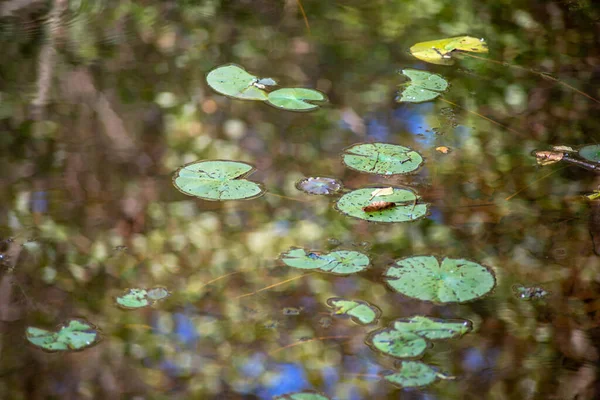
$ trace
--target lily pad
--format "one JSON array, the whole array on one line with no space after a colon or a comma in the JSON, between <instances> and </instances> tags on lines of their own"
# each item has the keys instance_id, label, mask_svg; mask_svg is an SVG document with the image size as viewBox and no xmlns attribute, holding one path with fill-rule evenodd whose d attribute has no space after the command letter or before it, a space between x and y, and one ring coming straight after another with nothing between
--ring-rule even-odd
<instances>
[{"instance_id":1,"label":"lily pad","mask_svg":"<svg viewBox=\"0 0 600 400\"><path fill-rule=\"evenodd\" d=\"M381 315L381 311L376 307L367 302L356 300L346 300L342 298L335 297L327 299L327 305L335 310L333 314L340 315L348 315L355 323L363 325L372 324L377 322Z\"/></svg>"},{"instance_id":2,"label":"lily pad","mask_svg":"<svg viewBox=\"0 0 600 400\"><path fill-rule=\"evenodd\" d=\"M483 53L488 53L488 48L485 40L468 36L455 37L436 40L417 43L410 48L410 53L416 58L426 62L441 65L451 65L455 63L452 57L452 53L457 50L466 52Z\"/></svg>"},{"instance_id":3,"label":"lily pad","mask_svg":"<svg viewBox=\"0 0 600 400\"><path fill-rule=\"evenodd\" d=\"M589 161L600 163L600 145L590 145L582 147L579 151L579 156Z\"/></svg>"},{"instance_id":4,"label":"lily pad","mask_svg":"<svg viewBox=\"0 0 600 400\"><path fill-rule=\"evenodd\" d=\"M369 258L365 254L355 251L347 251L343 250L326 253L312 252L302 248L293 248L281 254L280 258L283 263L291 267L308 270L318 270L334 274L345 275L362 271L368 268L370 262Z\"/></svg>"},{"instance_id":5,"label":"lily pad","mask_svg":"<svg viewBox=\"0 0 600 400\"><path fill-rule=\"evenodd\" d=\"M115 298L115 301L118 306L125 309L137 309L147 307L152 305L158 301L162 300L170 295L169 291L163 287L156 287L149 289L144 289L138 288L126 289L122 295Z\"/></svg>"},{"instance_id":6,"label":"lily pad","mask_svg":"<svg viewBox=\"0 0 600 400\"><path fill-rule=\"evenodd\" d=\"M452 379L454 378L439 372L431 366L419 361L402 361L400 364L400 370L396 372L391 371L388 373L382 374L383 379L401 388L413 388L426 386L434 382L438 379Z\"/></svg>"},{"instance_id":7,"label":"lily pad","mask_svg":"<svg viewBox=\"0 0 600 400\"><path fill-rule=\"evenodd\" d=\"M419 153L407 147L388 143L362 143L351 146L343 151L342 156L342 160L345 165L352 169L362 172L383 175L393 175L410 173L418 169L423 164L423 158Z\"/></svg>"},{"instance_id":8,"label":"lily pad","mask_svg":"<svg viewBox=\"0 0 600 400\"><path fill-rule=\"evenodd\" d=\"M393 194L382 196L372 196L372 193L377 187L358 189L345 194L338 201L336 205L337 209L341 212L352 217L374 222L384 222L388 223L399 222L406 222L419 219L425 216L428 210L428 204L424 203L419 203L420 198L411 190L399 188L393 188ZM394 206L375 211L364 211L364 208L377 202L394 203Z\"/></svg>"},{"instance_id":9,"label":"lily pad","mask_svg":"<svg viewBox=\"0 0 600 400\"><path fill-rule=\"evenodd\" d=\"M428 346L428 340L434 340L447 339L461 336L469 332L472 328L471 322L464 320L452 320L434 319L422 316L415 316L408 319L399 319L393 322L390 327L377 330L370 333L365 342L374 350L399 358L413 358L421 356Z\"/></svg>"},{"instance_id":10,"label":"lily pad","mask_svg":"<svg viewBox=\"0 0 600 400\"><path fill-rule=\"evenodd\" d=\"M432 100L442 94L448 87L448 83L442 76L424 71L412 69L405 69L401 72L411 80L403 86L396 101L403 102L409 102L418 103Z\"/></svg>"},{"instance_id":11,"label":"lily pad","mask_svg":"<svg viewBox=\"0 0 600 400\"><path fill-rule=\"evenodd\" d=\"M332 195L340 191L343 187L342 183L338 180L333 178L323 177L309 177L301 180L296 183L296 188L299 190L312 195Z\"/></svg>"},{"instance_id":12,"label":"lily pad","mask_svg":"<svg viewBox=\"0 0 600 400\"><path fill-rule=\"evenodd\" d=\"M494 274L490 269L475 262L464 259L443 258L441 262L434 256L416 256L397 260L395 265L391 266L384 275L388 284L395 290L409 297L436 303L450 303L455 302L460 303L474 300L482 297L492 291L496 283Z\"/></svg>"},{"instance_id":13,"label":"lily pad","mask_svg":"<svg viewBox=\"0 0 600 400\"><path fill-rule=\"evenodd\" d=\"M265 191L261 184L244 179L247 176L254 171L254 167L248 164L241 162L222 160L207 160L205 161L197 161L183 166L176 171L173 178L173 184L177 189L186 194L210 201L231 200L250 199L263 195Z\"/></svg>"},{"instance_id":14,"label":"lily pad","mask_svg":"<svg viewBox=\"0 0 600 400\"><path fill-rule=\"evenodd\" d=\"M327 102L327 97L319 91L313 89L299 88L283 88L270 92L268 95L267 104L269 104L276 108L292 111L310 111L318 109L320 104L313 104L318 103Z\"/></svg>"},{"instance_id":15,"label":"lily pad","mask_svg":"<svg viewBox=\"0 0 600 400\"><path fill-rule=\"evenodd\" d=\"M56 331L54 332L34 327L28 327L26 331L26 337L29 342L35 346L47 352L55 352L80 351L96 344L100 339L100 335L96 326L82 319L70 319L58 326Z\"/></svg>"},{"instance_id":16,"label":"lily pad","mask_svg":"<svg viewBox=\"0 0 600 400\"><path fill-rule=\"evenodd\" d=\"M275 397L274 400L331 400L330 398L322 394L312 391L305 391L301 392L291 393Z\"/></svg>"},{"instance_id":17,"label":"lily pad","mask_svg":"<svg viewBox=\"0 0 600 400\"><path fill-rule=\"evenodd\" d=\"M266 101L268 97L267 92L263 90L265 83L258 82L266 82L270 83L269 78L261 79L248 73L243 67L233 64L229 64L217 67L207 74L206 79L209 86L219 93L231 97L239 99L248 100Z\"/></svg>"}]
</instances>

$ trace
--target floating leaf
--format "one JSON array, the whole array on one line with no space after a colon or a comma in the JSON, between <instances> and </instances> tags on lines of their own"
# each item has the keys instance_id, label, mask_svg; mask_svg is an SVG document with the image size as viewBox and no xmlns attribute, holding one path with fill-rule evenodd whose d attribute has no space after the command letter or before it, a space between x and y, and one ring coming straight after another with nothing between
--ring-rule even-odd
<instances>
[{"instance_id":1,"label":"floating leaf","mask_svg":"<svg viewBox=\"0 0 600 400\"><path fill-rule=\"evenodd\" d=\"M342 196L338 201L336 206L339 211L349 216L374 222L404 222L416 220L425 216L428 210L428 204L418 203L420 197L416 195L413 191L407 189L395 188L393 194L380 197L377 196L371 199L372 188L364 188L352 191ZM396 206L378 211L367 212L362 209L373 202L378 201L394 202Z\"/></svg>"},{"instance_id":2,"label":"floating leaf","mask_svg":"<svg viewBox=\"0 0 600 400\"><path fill-rule=\"evenodd\" d=\"M412 69L404 69L401 73L410 79L410 82L406 83L400 92L400 95L397 101L402 102L411 102L416 103L429 101L439 96L447 89L448 85L447 81L442 76L424 71Z\"/></svg>"},{"instance_id":3,"label":"floating leaf","mask_svg":"<svg viewBox=\"0 0 600 400\"><path fill-rule=\"evenodd\" d=\"M532 287L528 287L521 285L514 285L512 288L516 296L522 299L527 300L533 300L531 299L537 300L542 299L550 295L550 292L541 287L534 286Z\"/></svg>"},{"instance_id":4,"label":"floating leaf","mask_svg":"<svg viewBox=\"0 0 600 400\"><path fill-rule=\"evenodd\" d=\"M333 178L321 177L309 177L301 180L296 183L296 188L299 190L309 194L316 195L331 195L336 193L340 191L343 187L342 183L338 180Z\"/></svg>"},{"instance_id":5,"label":"floating leaf","mask_svg":"<svg viewBox=\"0 0 600 400\"><path fill-rule=\"evenodd\" d=\"M468 36L462 36L417 43L410 48L411 54L418 59L430 63L442 65L451 65L455 63L451 53L457 50L466 52L487 53L488 51L487 45L484 39L480 39Z\"/></svg>"},{"instance_id":6,"label":"floating leaf","mask_svg":"<svg viewBox=\"0 0 600 400\"><path fill-rule=\"evenodd\" d=\"M209 86L219 93L234 98L246 100L251 100L266 101L268 97L266 92L255 84L261 81L255 76L250 74L243 68L234 64L227 65L219 66L208 73L206 79Z\"/></svg>"},{"instance_id":7,"label":"floating leaf","mask_svg":"<svg viewBox=\"0 0 600 400\"><path fill-rule=\"evenodd\" d=\"M444 154L448 154L451 150L451 149L445 146L440 146L435 148L435 150L439 152Z\"/></svg>"},{"instance_id":8,"label":"floating leaf","mask_svg":"<svg viewBox=\"0 0 600 400\"><path fill-rule=\"evenodd\" d=\"M550 165L556 163L560 161L564 158L564 153L561 151L534 151L534 156L535 154L537 164L543 166Z\"/></svg>"},{"instance_id":9,"label":"floating leaf","mask_svg":"<svg viewBox=\"0 0 600 400\"><path fill-rule=\"evenodd\" d=\"M371 193L371 198L375 197L376 196L385 196L390 195L394 193L394 191L393 187L387 187L389 188L384 188L376 189L372 192Z\"/></svg>"},{"instance_id":10,"label":"floating leaf","mask_svg":"<svg viewBox=\"0 0 600 400\"><path fill-rule=\"evenodd\" d=\"M346 300L342 298L335 297L327 299L327 305L335 309L334 313L338 315L342 314L350 316L354 322L363 325L375 323L379 319L381 312L378 308L366 302L357 300Z\"/></svg>"},{"instance_id":11,"label":"floating leaf","mask_svg":"<svg viewBox=\"0 0 600 400\"><path fill-rule=\"evenodd\" d=\"M417 256L397 260L395 265L390 267L385 274L388 284L397 291L409 297L437 303L465 302L477 299L489 293L495 286L495 277L490 269L472 261L461 259L444 258L441 262L434 256Z\"/></svg>"},{"instance_id":12,"label":"floating leaf","mask_svg":"<svg viewBox=\"0 0 600 400\"><path fill-rule=\"evenodd\" d=\"M79 351L94 345L100 340L100 335L96 327L92 324L82 319L70 319L58 326L56 332L33 327L28 327L26 331L26 339L35 346L47 352L70 351Z\"/></svg>"},{"instance_id":13,"label":"floating leaf","mask_svg":"<svg viewBox=\"0 0 600 400\"><path fill-rule=\"evenodd\" d=\"M415 316L408 319L399 319L393 322L390 327L381 329L374 331L367 337L366 342L373 349L392 356L400 358L412 358L420 356L428 346L427 340L434 340L447 339L455 337L459 337L469 332L472 328L471 322L464 320L452 320L434 319L422 316Z\"/></svg>"},{"instance_id":14,"label":"floating leaf","mask_svg":"<svg viewBox=\"0 0 600 400\"><path fill-rule=\"evenodd\" d=\"M298 88L282 88L269 93L268 96L267 103L277 108L292 111L311 111L319 108L319 104L315 104L312 102L326 102L327 100L326 96L322 93L314 89Z\"/></svg>"},{"instance_id":15,"label":"floating leaf","mask_svg":"<svg viewBox=\"0 0 600 400\"><path fill-rule=\"evenodd\" d=\"M169 291L163 287L156 287L151 289L144 289L138 288L126 289L122 295L115 298L115 301L117 305L125 309L135 309L147 307L152 305L156 302L165 298L170 295Z\"/></svg>"},{"instance_id":16,"label":"floating leaf","mask_svg":"<svg viewBox=\"0 0 600 400\"><path fill-rule=\"evenodd\" d=\"M302 392L291 393L276 397L272 400L331 400L330 398L322 394L312 391L304 391Z\"/></svg>"},{"instance_id":17,"label":"floating leaf","mask_svg":"<svg viewBox=\"0 0 600 400\"><path fill-rule=\"evenodd\" d=\"M351 146L343 151L342 156L342 160L345 165L352 169L362 172L384 175L389 175L404 174L412 172L419 168L423 162L423 159L419 153L407 147L403 146L386 143L362 143Z\"/></svg>"},{"instance_id":18,"label":"floating leaf","mask_svg":"<svg viewBox=\"0 0 600 400\"><path fill-rule=\"evenodd\" d=\"M308 251L302 248L292 248L280 256L283 263L291 267L309 270L318 270L335 274L350 274L362 271L369 267L370 261L368 257L364 254L356 251L347 251L341 250L328 253L321 253Z\"/></svg>"},{"instance_id":19,"label":"floating leaf","mask_svg":"<svg viewBox=\"0 0 600 400\"><path fill-rule=\"evenodd\" d=\"M238 162L221 160L210 160L208 161L197 161L183 166L176 171L174 175L173 182L174 186L182 192L189 195L212 201L248 199L260 196L265 192L262 185L242 178L247 176L255 169L250 165L242 162Z\"/></svg>"},{"instance_id":20,"label":"floating leaf","mask_svg":"<svg viewBox=\"0 0 600 400\"><path fill-rule=\"evenodd\" d=\"M419 361L402 361L400 364L400 371L382 374L383 379L397 386L404 388L412 387L413 388L426 386L434 382L439 378L444 379L453 379L453 377L448 376L437 371L432 367Z\"/></svg>"},{"instance_id":21,"label":"floating leaf","mask_svg":"<svg viewBox=\"0 0 600 400\"><path fill-rule=\"evenodd\" d=\"M600 163L600 145L590 145L582 147L579 151L579 156L589 161L595 162L596 163Z\"/></svg>"}]
</instances>

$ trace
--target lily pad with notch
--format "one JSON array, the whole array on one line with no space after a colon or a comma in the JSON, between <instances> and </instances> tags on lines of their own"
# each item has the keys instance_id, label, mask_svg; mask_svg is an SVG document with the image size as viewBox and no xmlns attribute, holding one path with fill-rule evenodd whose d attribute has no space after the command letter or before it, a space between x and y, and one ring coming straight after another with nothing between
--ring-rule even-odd
<instances>
[{"instance_id":1,"label":"lily pad with notch","mask_svg":"<svg viewBox=\"0 0 600 400\"><path fill-rule=\"evenodd\" d=\"M469 36L461 36L416 43L410 49L410 53L418 59L426 62L441 65L453 65L455 61L453 57L453 52L458 51L480 53L488 53L488 48L484 39L477 38Z\"/></svg>"},{"instance_id":2,"label":"lily pad with notch","mask_svg":"<svg viewBox=\"0 0 600 400\"><path fill-rule=\"evenodd\" d=\"M255 169L252 165L241 162L222 160L206 160L189 163L183 166L176 171L173 178L173 183L176 188L185 194L206 200L213 201L234 200L251 199L263 195L265 191L262 185L244 178L253 172Z\"/></svg>"},{"instance_id":3,"label":"lily pad with notch","mask_svg":"<svg viewBox=\"0 0 600 400\"><path fill-rule=\"evenodd\" d=\"M455 377L439 372L438 370L431 366L419 361L403 361L399 363L400 367L400 371L387 371L380 374L383 379L392 384L401 388L415 388L427 386L440 379L448 380L449 379L455 379Z\"/></svg>"},{"instance_id":4,"label":"lily pad with notch","mask_svg":"<svg viewBox=\"0 0 600 400\"><path fill-rule=\"evenodd\" d=\"M362 172L389 176L390 175L405 174L410 173L418 169L423 163L423 158L419 153L407 147L388 143L360 143L345 149L342 154L342 160L345 165L352 169Z\"/></svg>"},{"instance_id":5,"label":"lily pad with notch","mask_svg":"<svg viewBox=\"0 0 600 400\"><path fill-rule=\"evenodd\" d=\"M206 79L208 85L218 93L237 99L247 100L266 101L268 97L267 92L263 90L266 84L276 83L272 79L268 78L261 79L247 72L243 67L233 64L227 64L215 68L207 74Z\"/></svg>"},{"instance_id":6,"label":"lily pad with notch","mask_svg":"<svg viewBox=\"0 0 600 400\"><path fill-rule=\"evenodd\" d=\"M372 193L377 187L371 188L364 188L355 190L345 194L337 201L336 208L342 213L352 217L374 222L383 222L387 223L402 222L407 222L417 220L427 215L429 204L419 202L421 198L414 192L408 189L393 187L393 194L382 196L373 196ZM387 206L374 211L370 211L370 205L382 203ZM388 205L393 202L393 206Z\"/></svg>"},{"instance_id":7,"label":"lily pad with notch","mask_svg":"<svg viewBox=\"0 0 600 400\"><path fill-rule=\"evenodd\" d=\"M416 256L396 260L395 264L388 268L384 275L389 286L403 295L421 300L437 303L461 303L476 300L488 294L494 289L496 282L494 273L491 269L473 261L462 259L443 258L440 262L436 256Z\"/></svg>"},{"instance_id":8,"label":"lily pad with notch","mask_svg":"<svg viewBox=\"0 0 600 400\"><path fill-rule=\"evenodd\" d=\"M351 317L352 321L358 324L364 325L373 324L377 322L381 315L381 311L378 307L374 306L367 302L358 300L348 300L338 297L328 298L326 303L330 307L334 309L334 315L346 315Z\"/></svg>"},{"instance_id":9,"label":"lily pad with notch","mask_svg":"<svg viewBox=\"0 0 600 400\"><path fill-rule=\"evenodd\" d=\"M155 287L150 289L134 288L126 289L122 295L115 298L115 303L120 307L128 310L144 308L151 306L157 302L166 298L170 295L169 291L163 287Z\"/></svg>"},{"instance_id":10,"label":"lily pad with notch","mask_svg":"<svg viewBox=\"0 0 600 400\"><path fill-rule=\"evenodd\" d=\"M424 71L412 69L404 69L401 73L410 79L410 82L403 84L397 99L398 102L410 102L417 103L429 101L434 99L448 89L448 83L442 76Z\"/></svg>"},{"instance_id":11,"label":"lily pad with notch","mask_svg":"<svg viewBox=\"0 0 600 400\"><path fill-rule=\"evenodd\" d=\"M320 106L320 104L327 102L327 98L324 94L317 90L304 88L282 88L268 93L267 104L268 104L276 108L291 111L304 111L302 112L317 110Z\"/></svg>"},{"instance_id":12,"label":"lily pad with notch","mask_svg":"<svg viewBox=\"0 0 600 400\"><path fill-rule=\"evenodd\" d=\"M98 328L91 323L82 319L74 318L66 321L58 326L56 331L49 331L44 329L33 327L28 327L26 331L26 339L33 345L38 348L47 352L61 352L80 351L97 344L100 340L100 334Z\"/></svg>"},{"instance_id":13,"label":"lily pad with notch","mask_svg":"<svg viewBox=\"0 0 600 400\"><path fill-rule=\"evenodd\" d=\"M330 398L320 393L313 391L305 391L301 392L298 392L286 394L280 396L276 396L273 400L331 400Z\"/></svg>"},{"instance_id":14,"label":"lily pad with notch","mask_svg":"<svg viewBox=\"0 0 600 400\"><path fill-rule=\"evenodd\" d=\"M464 320L449 320L437 319L421 316L416 316L406 319L399 319L392 322L388 328L384 328L371 332L366 340L366 344L374 350L398 358L415 358L421 356L430 345L428 341L454 338L459 337L471 331L472 327L471 322Z\"/></svg>"},{"instance_id":15,"label":"lily pad with notch","mask_svg":"<svg viewBox=\"0 0 600 400\"><path fill-rule=\"evenodd\" d=\"M343 184L338 180L333 178L325 177L307 177L309 178L304 178L297 182L295 186L299 190L312 195L332 195L337 193L343 188Z\"/></svg>"},{"instance_id":16,"label":"lily pad with notch","mask_svg":"<svg viewBox=\"0 0 600 400\"><path fill-rule=\"evenodd\" d=\"M303 248L293 248L280 255L280 260L286 265L295 268L307 270L318 270L339 275L346 275L363 271L369 267L370 261L367 255L356 251L352 251L340 250L324 253L309 251Z\"/></svg>"}]
</instances>

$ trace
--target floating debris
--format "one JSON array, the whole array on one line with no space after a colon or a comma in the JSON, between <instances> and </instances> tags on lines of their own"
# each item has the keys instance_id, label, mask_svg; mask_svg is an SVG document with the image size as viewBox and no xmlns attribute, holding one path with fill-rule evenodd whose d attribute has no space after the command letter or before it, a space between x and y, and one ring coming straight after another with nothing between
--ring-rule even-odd
<instances>
[{"instance_id":1,"label":"floating debris","mask_svg":"<svg viewBox=\"0 0 600 400\"><path fill-rule=\"evenodd\" d=\"M301 180L297 182L295 186L299 190L312 195L331 195L335 194L340 191L343 187L342 183L338 180L333 178L325 177L309 177Z\"/></svg>"}]
</instances>

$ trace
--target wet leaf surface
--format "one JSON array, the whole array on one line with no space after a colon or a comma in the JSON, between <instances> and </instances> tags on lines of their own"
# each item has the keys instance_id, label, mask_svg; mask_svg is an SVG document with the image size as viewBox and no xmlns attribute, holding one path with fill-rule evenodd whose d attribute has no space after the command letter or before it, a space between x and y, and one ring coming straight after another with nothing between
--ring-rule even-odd
<instances>
[{"instance_id":1,"label":"wet leaf surface","mask_svg":"<svg viewBox=\"0 0 600 400\"><path fill-rule=\"evenodd\" d=\"M416 170L423 164L423 158L419 153L407 147L388 143L361 143L350 147L344 150L342 154L342 160L345 165L352 169L359 171L373 174L388 175L406 174Z\"/></svg>"},{"instance_id":2,"label":"wet leaf surface","mask_svg":"<svg viewBox=\"0 0 600 400\"><path fill-rule=\"evenodd\" d=\"M355 251L339 250L328 253L320 253L314 252L301 248L293 248L280 255L281 261L286 265L296 268L308 270L318 270L335 274L351 274L365 270L370 264L369 258L365 254Z\"/></svg>"},{"instance_id":3,"label":"wet leaf surface","mask_svg":"<svg viewBox=\"0 0 600 400\"><path fill-rule=\"evenodd\" d=\"M96 327L92 324L82 319L70 319L58 326L56 331L50 331L34 327L28 327L26 331L26 339L33 345L47 352L58 352L79 351L94 345L100 340L100 335Z\"/></svg>"},{"instance_id":4,"label":"wet leaf surface","mask_svg":"<svg viewBox=\"0 0 600 400\"><path fill-rule=\"evenodd\" d=\"M430 63L442 65L451 65L455 63L451 53L456 50L479 53L487 53L488 49L485 40L478 38L467 36L461 36L417 43L410 48L411 54L418 59Z\"/></svg>"},{"instance_id":5,"label":"wet leaf surface","mask_svg":"<svg viewBox=\"0 0 600 400\"><path fill-rule=\"evenodd\" d=\"M337 297L327 299L327 305L334 309L334 314L337 315L342 315L341 314L350 316L354 322L363 325L376 323L382 313L378 308L366 302L357 300L348 300Z\"/></svg>"},{"instance_id":6,"label":"wet leaf surface","mask_svg":"<svg viewBox=\"0 0 600 400\"><path fill-rule=\"evenodd\" d=\"M373 188L364 188L352 191L346 194L339 199L336 206L339 211L349 216L374 222L384 222L388 223L413 221L422 218L427 214L429 204L419 203L419 197L412 191L407 189L395 188L393 194L389 195L372 197ZM364 211L364 208L377 201L393 202L396 206L377 211Z\"/></svg>"}]
</instances>

